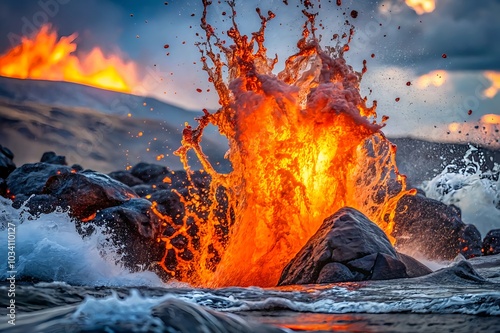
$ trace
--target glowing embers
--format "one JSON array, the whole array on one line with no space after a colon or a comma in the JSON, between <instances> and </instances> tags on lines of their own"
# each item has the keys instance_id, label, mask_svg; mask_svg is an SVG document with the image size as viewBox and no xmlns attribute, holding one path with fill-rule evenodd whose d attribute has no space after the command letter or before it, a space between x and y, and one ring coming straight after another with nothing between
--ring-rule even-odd
<instances>
[{"instance_id":1,"label":"glowing embers","mask_svg":"<svg viewBox=\"0 0 500 333\"><path fill-rule=\"evenodd\" d=\"M220 97L221 108L215 114L205 113L196 129L187 126L184 131L183 146L177 151L188 170L187 152L193 149L212 178L210 203L195 198L185 201L186 208L193 211L207 206L207 214L196 221L199 228L199 259L210 257L221 219L215 219L217 208L216 190L220 187L225 189L229 211L234 212L234 222L227 223L228 233L216 249L221 261L210 267L206 259L197 261L198 265L193 274L183 275L189 283L213 287L235 285L275 286L282 269L315 232L324 219L345 205L358 209L379 225L390 235L393 210L398 199L405 191L404 178L399 176L394 161L395 148L384 137L375 121L375 106L367 107L359 92L359 84L362 74L354 71L344 60L342 53L349 49L345 44L324 52L314 34L314 15L304 12L307 18L298 52L287 59L284 70L277 75L271 73L276 60L267 58L263 42L266 24L274 17L273 12L264 17L259 10L261 29L250 37L240 35L235 19L236 12L232 6L233 24L228 33L232 45L217 36L214 28L207 23L206 16L210 3L206 0L202 24L206 34L206 42L199 45L204 66ZM234 170L228 174L217 174L200 147L203 130L209 123L218 126L221 134L228 138L229 149L228 155ZM224 66L228 66L228 80L223 79ZM354 32L351 26L348 42Z\"/></svg>"},{"instance_id":2,"label":"glowing embers","mask_svg":"<svg viewBox=\"0 0 500 333\"><path fill-rule=\"evenodd\" d=\"M33 38L23 37L20 44L14 47L0 57L0 75L15 78L73 82L105 89L123 92L131 92L136 82L136 65L132 62L126 62L116 55L105 55L100 48L96 47L87 54L78 56L73 54L78 46L74 42L77 37L76 33L69 36L64 36L58 39L57 33L48 25L44 25Z\"/></svg>"}]
</instances>

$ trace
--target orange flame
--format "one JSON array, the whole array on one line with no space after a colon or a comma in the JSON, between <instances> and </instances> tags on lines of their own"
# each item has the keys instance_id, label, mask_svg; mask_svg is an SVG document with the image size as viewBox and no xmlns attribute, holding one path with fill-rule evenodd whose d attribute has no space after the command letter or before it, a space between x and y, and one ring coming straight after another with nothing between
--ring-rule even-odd
<instances>
[{"instance_id":1,"label":"orange flame","mask_svg":"<svg viewBox=\"0 0 500 333\"><path fill-rule=\"evenodd\" d=\"M126 62L116 55L105 55L100 48L96 47L92 49L90 53L79 57L73 54L77 47L75 40L77 36L76 32L69 36L64 36L58 39L57 32L48 24L42 26L37 34L31 38L23 37L21 43L0 56L0 75L14 78L72 82L120 92L131 92L136 80L136 65L132 62Z\"/></svg>"}]
</instances>

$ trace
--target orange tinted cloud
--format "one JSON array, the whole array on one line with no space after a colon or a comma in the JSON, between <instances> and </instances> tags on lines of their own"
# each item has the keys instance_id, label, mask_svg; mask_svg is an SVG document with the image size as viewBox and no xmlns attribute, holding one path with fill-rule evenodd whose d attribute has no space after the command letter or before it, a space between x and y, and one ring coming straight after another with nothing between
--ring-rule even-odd
<instances>
[{"instance_id":1,"label":"orange tinted cloud","mask_svg":"<svg viewBox=\"0 0 500 333\"><path fill-rule=\"evenodd\" d=\"M418 15L421 15L427 13L433 12L435 8L435 0L405 0L406 5L413 9Z\"/></svg>"},{"instance_id":2,"label":"orange tinted cloud","mask_svg":"<svg viewBox=\"0 0 500 333\"><path fill-rule=\"evenodd\" d=\"M500 72L489 71L485 71L484 75L490 82L491 80L491 86L484 91L484 96L491 98L495 97L498 92L499 92L500 88Z\"/></svg>"},{"instance_id":3,"label":"orange tinted cloud","mask_svg":"<svg viewBox=\"0 0 500 333\"><path fill-rule=\"evenodd\" d=\"M416 85L417 83L418 88L423 89L428 88L426 87L433 86L438 87L442 85L443 85L447 78L447 74L446 71L442 70L437 70L421 76L417 79Z\"/></svg>"}]
</instances>

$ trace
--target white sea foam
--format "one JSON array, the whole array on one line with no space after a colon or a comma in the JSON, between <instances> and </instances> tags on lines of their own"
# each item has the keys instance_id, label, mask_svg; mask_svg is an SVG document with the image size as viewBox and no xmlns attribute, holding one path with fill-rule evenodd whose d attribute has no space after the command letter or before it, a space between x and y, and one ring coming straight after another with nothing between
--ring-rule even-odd
<instances>
[{"instance_id":1,"label":"white sea foam","mask_svg":"<svg viewBox=\"0 0 500 333\"><path fill-rule=\"evenodd\" d=\"M489 170L482 170L481 165L484 161L483 156L477 156L477 149L471 146L461 162L465 165L460 168L454 164L446 166L441 173L431 180L424 182L423 189L428 197L438 200L447 204L453 204L460 208L462 212L462 220L466 223L475 225L480 232L483 238L489 230L496 229L500 229L500 181L499 177L500 165L496 164Z\"/></svg>"},{"instance_id":2,"label":"white sea foam","mask_svg":"<svg viewBox=\"0 0 500 333\"><path fill-rule=\"evenodd\" d=\"M16 269L16 278L31 278L43 281L63 281L70 284L79 285L134 286L160 286L164 285L155 273L149 272L140 272L132 273L117 263L113 248L109 248L98 233L84 239L78 233L73 222L66 212L58 211L48 214L42 214L36 217L28 213L23 207L17 209L11 208L11 201L0 197L0 239L6 244L8 229L4 227L10 222L16 225L15 237ZM6 279L8 269L7 265L0 265L0 279ZM0 257L7 258L7 246L0 246ZM102 252L106 252L106 256L102 256Z\"/></svg>"},{"instance_id":3,"label":"white sea foam","mask_svg":"<svg viewBox=\"0 0 500 333\"><path fill-rule=\"evenodd\" d=\"M320 292L320 298L313 297L297 300L293 298L294 293L282 291L263 290L255 293L252 297L243 297L227 294L222 291L207 292L196 290L189 291L184 294L168 294L161 297L149 297L141 296L138 291L132 289L130 297L121 298L114 294L105 298L96 299L90 296L81 304L77 308L71 319L86 327L104 324L121 324L126 323L136 331L161 331L163 324L160 320L152 315L152 309L168 299L176 299L183 302L191 303L196 309L196 304L219 311L227 313L249 311L270 311L281 309L303 312L338 314L349 313L397 313L490 315L495 316L500 315L500 292L482 292L460 293L450 296L434 296L436 289L406 291L402 289L394 292L390 291L381 298L378 288L366 288L363 296L345 289L334 287L341 297L331 297L332 293L328 291ZM307 292L300 293L303 297Z\"/></svg>"}]
</instances>

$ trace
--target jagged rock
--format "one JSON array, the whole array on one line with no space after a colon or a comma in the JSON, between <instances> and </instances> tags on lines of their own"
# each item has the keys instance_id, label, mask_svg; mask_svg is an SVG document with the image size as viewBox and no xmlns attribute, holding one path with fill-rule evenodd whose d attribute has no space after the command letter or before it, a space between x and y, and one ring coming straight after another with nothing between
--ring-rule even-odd
<instances>
[{"instance_id":1,"label":"jagged rock","mask_svg":"<svg viewBox=\"0 0 500 333\"><path fill-rule=\"evenodd\" d=\"M84 170L82 166L78 164L74 164L71 166L71 170L72 168L75 172L79 172Z\"/></svg>"},{"instance_id":2,"label":"jagged rock","mask_svg":"<svg viewBox=\"0 0 500 333\"><path fill-rule=\"evenodd\" d=\"M461 260L454 263L450 266L436 271L431 274L417 278L415 280L421 283L444 284L454 284L463 282L465 279L469 283L473 282L480 283L484 283L488 281L477 272L471 264L466 260Z\"/></svg>"},{"instance_id":3,"label":"jagged rock","mask_svg":"<svg viewBox=\"0 0 500 333\"><path fill-rule=\"evenodd\" d=\"M400 256L392 246L389 240L383 231L360 212L352 208L346 207L340 210L325 220L319 229L284 269L277 285L304 284L330 282L357 281L375 279L388 279L408 277L406 263L413 276L428 274L430 270L414 264L411 260L404 261L400 260Z\"/></svg>"},{"instance_id":4,"label":"jagged rock","mask_svg":"<svg viewBox=\"0 0 500 333\"><path fill-rule=\"evenodd\" d=\"M460 244L460 253L466 258L470 258L477 257L482 255L482 245L481 234L475 226L471 224L467 224L461 229L459 238Z\"/></svg>"},{"instance_id":5,"label":"jagged rock","mask_svg":"<svg viewBox=\"0 0 500 333\"><path fill-rule=\"evenodd\" d=\"M142 162L140 162L131 169L131 174L146 183L149 184L161 183L165 177L170 175L169 170L164 166Z\"/></svg>"},{"instance_id":6,"label":"jagged rock","mask_svg":"<svg viewBox=\"0 0 500 333\"><path fill-rule=\"evenodd\" d=\"M0 178L0 196L5 197L7 197L7 189L8 189L6 180L2 178Z\"/></svg>"},{"instance_id":7,"label":"jagged rock","mask_svg":"<svg viewBox=\"0 0 500 333\"><path fill-rule=\"evenodd\" d=\"M493 229L495 230L490 230L485 237L482 244L482 251L484 255L492 255L499 254L500 252L500 229Z\"/></svg>"},{"instance_id":8,"label":"jagged rock","mask_svg":"<svg viewBox=\"0 0 500 333\"><path fill-rule=\"evenodd\" d=\"M332 262L327 264L322 268L316 281L316 283L333 283L347 281L356 281L354 274L350 271L348 267L340 263Z\"/></svg>"},{"instance_id":9,"label":"jagged rock","mask_svg":"<svg viewBox=\"0 0 500 333\"><path fill-rule=\"evenodd\" d=\"M115 171L108 174L110 177L116 180L121 182L126 185L132 187L136 185L140 185L145 183L140 179L133 175L128 171Z\"/></svg>"},{"instance_id":10,"label":"jagged rock","mask_svg":"<svg viewBox=\"0 0 500 333\"><path fill-rule=\"evenodd\" d=\"M8 177L10 173L16 169L16 166L13 161L14 156L12 152L7 148L0 145L0 178L4 179Z\"/></svg>"},{"instance_id":11,"label":"jagged rock","mask_svg":"<svg viewBox=\"0 0 500 333\"><path fill-rule=\"evenodd\" d=\"M234 315L229 316L222 313L207 309L195 304L186 302L179 299L171 298L152 308L152 316L161 319L167 332L213 333L231 333L235 332L244 333L251 333L255 332L266 333L275 333L284 332L281 328L256 323L248 322Z\"/></svg>"},{"instance_id":12,"label":"jagged rock","mask_svg":"<svg viewBox=\"0 0 500 333\"><path fill-rule=\"evenodd\" d=\"M24 200L23 201L30 214L34 215L45 214L55 211L59 203L57 199L54 196L46 194L37 194L39 195L34 195Z\"/></svg>"},{"instance_id":13,"label":"jagged rock","mask_svg":"<svg viewBox=\"0 0 500 333\"><path fill-rule=\"evenodd\" d=\"M378 253L373 268L371 276L371 280L387 280L391 279L404 278L408 277L405 264L396 257L391 256L384 253Z\"/></svg>"},{"instance_id":14,"label":"jagged rock","mask_svg":"<svg viewBox=\"0 0 500 333\"><path fill-rule=\"evenodd\" d=\"M461 220L459 210L436 200L431 199L419 194L415 195L406 195L398 202L394 219L394 230L392 234L396 239L396 247L401 248L408 248L418 251L430 259L443 259L450 260L456 257L457 254L462 253L467 257L476 253L475 250L469 250L475 248L473 243L475 238L473 228L467 227Z\"/></svg>"},{"instance_id":15,"label":"jagged rock","mask_svg":"<svg viewBox=\"0 0 500 333\"><path fill-rule=\"evenodd\" d=\"M51 152L47 152L43 153L43 154L40 161L41 162L58 165L67 165L66 158L65 156L60 156L55 153L56 152L49 151Z\"/></svg>"},{"instance_id":16,"label":"jagged rock","mask_svg":"<svg viewBox=\"0 0 500 333\"><path fill-rule=\"evenodd\" d=\"M29 196L33 194L41 194L44 187L48 179L53 176L60 175L66 175L71 174L73 170L66 166L56 165L39 162L40 163L25 164L13 171L7 178L7 185L11 194L17 196L22 195Z\"/></svg>"},{"instance_id":17,"label":"jagged rock","mask_svg":"<svg viewBox=\"0 0 500 333\"><path fill-rule=\"evenodd\" d=\"M158 242L157 239L162 235L163 227L163 223L157 215L155 215L151 209L151 203L147 200L139 198L133 198L117 206L103 209L96 214L95 218L88 222L77 222L77 230L84 235L88 235L94 232L100 232L107 236L107 241L111 243L112 248L116 249L121 258L121 262L127 267L133 270L138 270L153 265L161 260L166 249L164 242Z\"/></svg>"},{"instance_id":18,"label":"jagged rock","mask_svg":"<svg viewBox=\"0 0 500 333\"><path fill-rule=\"evenodd\" d=\"M136 185L131 187L132 190L139 196L143 198L144 198L149 195L151 195L157 190L151 185L146 184L142 184L140 185Z\"/></svg>"},{"instance_id":19,"label":"jagged rock","mask_svg":"<svg viewBox=\"0 0 500 333\"><path fill-rule=\"evenodd\" d=\"M81 219L87 219L97 211L106 208L120 205L133 198L138 198L137 194L127 186L113 179L107 175L88 170L77 173L63 173L50 177L43 189L43 194L50 194L58 199L59 204L62 208L71 207L70 215Z\"/></svg>"},{"instance_id":20,"label":"jagged rock","mask_svg":"<svg viewBox=\"0 0 500 333\"><path fill-rule=\"evenodd\" d=\"M157 203L157 207L159 212L172 218L173 223L177 225L182 225L185 213L185 209L184 205L181 200L180 196L176 193L169 190L158 190L152 194L149 200ZM186 190L180 190L180 195L185 194Z\"/></svg>"},{"instance_id":21,"label":"jagged rock","mask_svg":"<svg viewBox=\"0 0 500 333\"><path fill-rule=\"evenodd\" d=\"M417 260L410 256L402 253L398 253L398 259L405 264L406 268L406 272L409 278L411 278L423 276L432 273L432 270Z\"/></svg>"}]
</instances>

